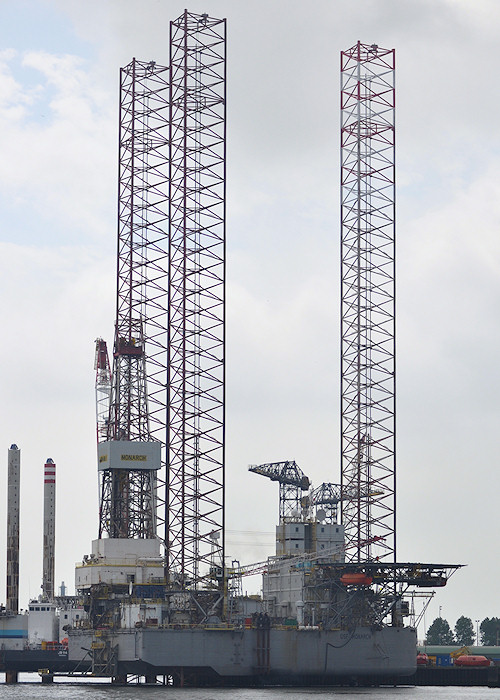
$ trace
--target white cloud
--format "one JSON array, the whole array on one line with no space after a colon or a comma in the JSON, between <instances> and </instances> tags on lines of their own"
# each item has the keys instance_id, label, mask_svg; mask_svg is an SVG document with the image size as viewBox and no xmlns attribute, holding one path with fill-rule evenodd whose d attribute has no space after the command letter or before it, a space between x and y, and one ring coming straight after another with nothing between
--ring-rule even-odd
<instances>
[{"instance_id":1,"label":"white cloud","mask_svg":"<svg viewBox=\"0 0 500 700\"><path fill-rule=\"evenodd\" d=\"M37 229L42 234L39 238L45 243L53 238L56 230L64 231L63 240L96 239L106 235L112 223L116 174L114 156L116 151L115 126L111 119L115 102L96 84L77 56L54 56L44 52L26 52L22 58L10 51L0 65L0 96L4 95L3 108L0 112L0 146L3 155L0 164L0 181L3 196L15 213L16 205L32 213L32 231L18 230L17 238L34 237ZM13 77L14 62L34 70L39 75L36 86L25 86Z\"/></svg>"}]
</instances>

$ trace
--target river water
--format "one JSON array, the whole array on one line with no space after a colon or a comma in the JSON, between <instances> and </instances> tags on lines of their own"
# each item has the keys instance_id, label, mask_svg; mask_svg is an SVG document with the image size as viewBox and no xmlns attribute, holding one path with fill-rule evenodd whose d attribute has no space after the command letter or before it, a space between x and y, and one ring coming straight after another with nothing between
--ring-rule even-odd
<instances>
[{"instance_id":1,"label":"river water","mask_svg":"<svg viewBox=\"0 0 500 700\"><path fill-rule=\"evenodd\" d=\"M483 687L472 688L450 687L344 688L284 688L262 689L187 689L130 685L126 687L114 687L107 683L69 683L59 680L51 685L42 685L35 674L21 674L20 683L12 686L1 685L0 696L2 700L132 700L139 698L174 700L302 700L307 697L313 700L345 699L350 698L361 700L381 700L387 698L397 700L500 700L500 689L491 689Z\"/></svg>"}]
</instances>

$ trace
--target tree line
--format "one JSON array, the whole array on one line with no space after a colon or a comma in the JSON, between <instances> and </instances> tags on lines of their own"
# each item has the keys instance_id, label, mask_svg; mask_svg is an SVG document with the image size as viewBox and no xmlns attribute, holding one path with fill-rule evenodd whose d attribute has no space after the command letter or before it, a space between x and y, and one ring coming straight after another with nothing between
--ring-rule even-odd
<instances>
[{"instance_id":1,"label":"tree line","mask_svg":"<svg viewBox=\"0 0 500 700\"><path fill-rule=\"evenodd\" d=\"M485 618L481 623L479 627L479 640L476 639L477 635L471 618L461 616L456 622L453 632L446 619L439 617L434 620L428 629L426 637L425 644L429 645L492 646L500 646L500 618L495 617L491 618Z\"/></svg>"}]
</instances>

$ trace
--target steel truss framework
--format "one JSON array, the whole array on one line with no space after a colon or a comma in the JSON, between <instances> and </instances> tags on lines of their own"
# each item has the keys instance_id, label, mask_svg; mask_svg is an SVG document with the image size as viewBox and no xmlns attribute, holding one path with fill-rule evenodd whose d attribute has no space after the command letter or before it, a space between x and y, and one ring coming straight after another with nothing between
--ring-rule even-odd
<instances>
[{"instance_id":1,"label":"steel truss framework","mask_svg":"<svg viewBox=\"0 0 500 700\"><path fill-rule=\"evenodd\" d=\"M225 311L225 66L226 42L225 21L185 12L179 19L171 23L170 48L171 91L170 96L169 251L168 318L168 357L167 488L166 527L168 570L175 573L182 585L196 586L200 576L205 576L208 570L221 570L224 560L224 437Z\"/></svg>"},{"instance_id":2,"label":"steel truss framework","mask_svg":"<svg viewBox=\"0 0 500 700\"><path fill-rule=\"evenodd\" d=\"M365 561L375 558L396 559L395 497L395 160L394 110L395 106L395 51L359 43L341 54L341 402L341 489L351 497L342 501L342 520L345 530L347 550L356 561Z\"/></svg>"},{"instance_id":3,"label":"steel truss framework","mask_svg":"<svg viewBox=\"0 0 500 700\"><path fill-rule=\"evenodd\" d=\"M119 208L117 274L117 303L110 410L105 440L159 441L165 445L166 400L166 337L165 326L167 295L168 255L168 156L169 72L167 67L133 59L121 72L120 88L119 147ZM150 538L156 536L156 477L153 471L141 471L110 469L102 473L99 536Z\"/></svg>"},{"instance_id":4,"label":"steel truss framework","mask_svg":"<svg viewBox=\"0 0 500 700\"><path fill-rule=\"evenodd\" d=\"M402 624L402 600L409 595L412 588L427 589L421 593L426 596L433 596L433 589L444 587L449 578L459 569L461 565L414 563L390 563L374 562L361 564L345 563L332 563L319 561L312 569L303 591L305 607L316 607L315 625L321 620L326 628L346 628L354 630L357 625L380 626L389 615L395 624ZM364 577L364 582L354 583L356 575ZM292 564L291 570L297 566Z\"/></svg>"}]
</instances>

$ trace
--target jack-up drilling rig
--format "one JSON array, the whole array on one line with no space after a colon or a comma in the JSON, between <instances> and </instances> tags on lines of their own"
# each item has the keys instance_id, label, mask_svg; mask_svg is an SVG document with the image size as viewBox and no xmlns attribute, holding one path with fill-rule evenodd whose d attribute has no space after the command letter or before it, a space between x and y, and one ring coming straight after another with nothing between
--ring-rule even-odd
<instances>
[{"instance_id":1,"label":"jack-up drilling rig","mask_svg":"<svg viewBox=\"0 0 500 700\"><path fill-rule=\"evenodd\" d=\"M179 684L240 683L337 683L353 678L373 681L410 675L415 667L415 630L403 624L408 586L442 586L456 566L395 563L394 257L394 51L359 43L342 54L342 484L325 483L315 490L295 462L267 463L251 470L280 483L280 520L276 533L277 552L265 565L226 568L224 539L225 471L225 281L226 21L186 11L171 24L169 67L135 59L121 71L117 304L112 371L104 341L96 341L97 438L101 487L98 537L76 572L76 587L89 616L69 631L69 655L74 662L90 654L93 673L123 681L132 673L154 681L159 674ZM262 600L247 600L234 580L255 570L263 571ZM337 505L341 504L342 520L337 522Z\"/></svg>"}]
</instances>

